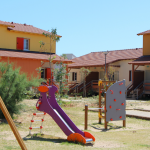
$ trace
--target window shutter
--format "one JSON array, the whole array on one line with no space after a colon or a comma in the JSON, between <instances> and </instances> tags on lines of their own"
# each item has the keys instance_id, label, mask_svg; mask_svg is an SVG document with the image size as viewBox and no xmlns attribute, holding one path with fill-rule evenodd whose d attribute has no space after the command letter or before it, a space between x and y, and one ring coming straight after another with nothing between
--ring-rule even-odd
<instances>
[{"instance_id":1,"label":"window shutter","mask_svg":"<svg viewBox=\"0 0 150 150\"><path fill-rule=\"evenodd\" d=\"M49 79L51 78L51 72L50 68L47 68L46 71L46 78Z\"/></svg>"},{"instance_id":2,"label":"window shutter","mask_svg":"<svg viewBox=\"0 0 150 150\"><path fill-rule=\"evenodd\" d=\"M24 44L24 38L21 38L17 37L17 50L23 50Z\"/></svg>"},{"instance_id":3,"label":"window shutter","mask_svg":"<svg viewBox=\"0 0 150 150\"><path fill-rule=\"evenodd\" d=\"M45 77L46 79L50 79L51 77L51 69L50 68L46 68L45 71ZM52 80L53 78L53 71L52 73Z\"/></svg>"},{"instance_id":4,"label":"window shutter","mask_svg":"<svg viewBox=\"0 0 150 150\"><path fill-rule=\"evenodd\" d=\"M129 81L131 81L131 70L129 70Z\"/></svg>"},{"instance_id":5,"label":"window shutter","mask_svg":"<svg viewBox=\"0 0 150 150\"><path fill-rule=\"evenodd\" d=\"M75 73L73 71L72 76L72 81L74 81L74 79Z\"/></svg>"},{"instance_id":6,"label":"window shutter","mask_svg":"<svg viewBox=\"0 0 150 150\"><path fill-rule=\"evenodd\" d=\"M77 82L77 71L75 74L75 79Z\"/></svg>"}]
</instances>

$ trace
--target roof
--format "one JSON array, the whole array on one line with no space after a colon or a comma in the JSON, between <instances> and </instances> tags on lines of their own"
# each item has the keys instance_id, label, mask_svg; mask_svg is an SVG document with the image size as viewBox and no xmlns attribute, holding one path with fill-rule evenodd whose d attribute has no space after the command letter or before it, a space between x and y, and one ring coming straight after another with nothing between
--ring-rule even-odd
<instances>
[{"instance_id":1,"label":"roof","mask_svg":"<svg viewBox=\"0 0 150 150\"><path fill-rule=\"evenodd\" d=\"M17 58L31 59L36 60L45 61L49 61L50 54L33 53L21 52L23 51L18 52L14 51L10 51L0 50L0 57L4 57ZM56 57L53 61L53 63L60 62L60 56L59 56L56 54L52 54L51 57L52 58L55 56ZM61 58L61 62L62 61L66 63L72 63L72 61L70 60Z\"/></svg>"},{"instance_id":2,"label":"roof","mask_svg":"<svg viewBox=\"0 0 150 150\"><path fill-rule=\"evenodd\" d=\"M46 31L39 28L37 28L31 25L23 24L16 23L12 22L5 22L0 20L0 25L4 25L9 27L6 28L11 31L12 30L13 31L24 32L38 34L49 33L50 35L51 32ZM60 35L57 36L62 37Z\"/></svg>"},{"instance_id":3,"label":"roof","mask_svg":"<svg viewBox=\"0 0 150 150\"><path fill-rule=\"evenodd\" d=\"M141 57L133 61L128 63L128 64L141 65L146 65L150 64L150 56L141 56Z\"/></svg>"},{"instance_id":4,"label":"roof","mask_svg":"<svg viewBox=\"0 0 150 150\"><path fill-rule=\"evenodd\" d=\"M74 68L89 67L93 67L104 66L105 64L105 54L104 56L103 52L91 52L91 53L84 55L80 57L77 57L71 60L75 63L73 63L68 65L69 68ZM143 49L141 48L137 48L135 49L131 49L119 50L109 51L109 52L106 57L106 64L109 64L117 61L124 60L128 60L137 59L137 58L142 56L143 54Z\"/></svg>"},{"instance_id":5,"label":"roof","mask_svg":"<svg viewBox=\"0 0 150 150\"><path fill-rule=\"evenodd\" d=\"M137 34L137 35L141 35L150 34L150 30L149 30L142 32Z\"/></svg>"}]
</instances>

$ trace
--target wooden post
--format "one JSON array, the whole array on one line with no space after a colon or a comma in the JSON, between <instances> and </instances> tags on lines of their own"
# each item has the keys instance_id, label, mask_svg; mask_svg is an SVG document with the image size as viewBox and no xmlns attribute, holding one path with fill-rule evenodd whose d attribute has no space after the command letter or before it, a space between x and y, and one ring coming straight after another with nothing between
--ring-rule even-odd
<instances>
[{"instance_id":1,"label":"wooden post","mask_svg":"<svg viewBox=\"0 0 150 150\"><path fill-rule=\"evenodd\" d=\"M126 127L126 120L123 120L123 127Z\"/></svg>"},{"instance_id":2,"label":"wooden post","mask_svg":"<svg viewBox=\"0 0 150 150\"><path fill-rule=\"evenodd\" d=\"M104 124L104 128L107 129L107 125L106 116L107 109L106 111L106 91L104 94L104 99L105 103L104 101L104 107L105 117Z\"/></svg>"},{"instance_id":3,"label":"wooden post","mask_svg":"<svg viewBox=\"0 0 150 150\"><path fill-rule=\"evenodd\" d=\"M99 89L99 108L101 108L101 86L102 84L100 82ZM102 117L101 109L99 109L99 112ZM101 124L101 118L99 118L99 124Z\"/></svg>"},{"instance_id":4,"label":"wooden post","mask_svg":"<svg viewBox=\"0 0 150 150\"><path fill-rule=\"evenodd\" d=\"M85 128L83 129L87 130L87 126L88 118L88 105L85 105Z\"/></svg>"},{"instance_id":5,"label":"wooden post","mask_svg":"<svg viewBox=\"0 0 150 150\"><path fill-rule=\"evenodd\" d=\"M0 98L0 107L5 117L13 132L22 150L27 150L27 149L26 145L25 145L23 140L20 135L12 119L4 103L1 97Z\"/></svg>"},{"instance_id":6,"label":"wooden post","mask_svg":"<svg viewBox=\"0 0 150 150\"><path fill-rule=\"evenodd\" d=\"M132 84L134 81L134 64L132 64Z\"/></svg>"},{"instance_id":7,"label":"wooden post","mask_svg":"<svg viewBox=\"0 0 150 150\"><path fill-rule=\"evenodd\" d=\"M109 86L107 83L106 88L106 92L108 90Z\"/></svg>"},{"instance_id":8,"label":"wooden post","mask_svg":"<svg viewBox=\"0 0 150 150\"><path fill-rule=\"evenodd\" d=\"M65 77L67 80L67 85L68 83L68 76L67 75L69 71L68 70L68 63L66 66L66 73Z\"/></svg>"}]
</instances>

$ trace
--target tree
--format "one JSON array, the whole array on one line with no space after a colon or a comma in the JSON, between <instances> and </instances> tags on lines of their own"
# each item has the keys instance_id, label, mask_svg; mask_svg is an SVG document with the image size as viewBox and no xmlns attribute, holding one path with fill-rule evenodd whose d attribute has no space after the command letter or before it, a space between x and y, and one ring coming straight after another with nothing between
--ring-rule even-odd
<instances>
[{"instance_id":1,"label":"tree","mask_svg":"<svg viewBox=\"0 0 150 150\"><path fill-rule=\"evenodd\" d=\"M59 87L59 100L61 100L62 93L65 89L67 92L68 88L67 79L64 77L65 75L68 76L68 73L66 73L66 65L68 64L63 63L63 60L67 58L66 57L65 55L62 55L60 58L59 64L57 61L56 65L60 67L56 69L52 69L51 67L51 64L55 58L56 57L51 57L51 41L56 41L57 43L60 39L58 35L57 36L57 31L56 29L52 29L51 32L52 33L43 33L44 36L45 34L45 36L50 38L50 52L49 63L51 71L51 79L52 77L52 72L54 73L54 77L57 85L58 83ZM40 43L41 50L44 51L45 51L44 45L46 44L42 41L38 42ZM52 79L51 80L52 82Z\"/></svg>"},{"instance_id":2,"label":"tree","mask_svg":"<svg viewBox=\"0 0 150 150\"><path fill-rule=\"evenodd\" d=\"M51 29L51 32L49 33L44 33L43 31L43 35L45 35L45 36L50 38L50 52L49 50L50 54L49 61L50 69L52 69L51 66L52 61L54 58L52 60L51 56L52 46L52 41L54 41L58 42L60 39L60 38L57 34L57 30L55 29ZM41 50L44 51L45 51L44 47L45 43L43 41L39 41ZM52 83L52 70L51 72L51 79L50 79Z\"/></svg>"},{"instance_id":3,"label":"tree","mask_svg":"<svg viewBox=\"0 0 150 150\"><path fill-rule=\"evenodd\" d=\"M63 54L60 58L60 62L55 64L59 67L53 70L54 74L55 82L58 83L59 87L59 100L61 100L62 94L64 91L68 91L69 90L68 85L68 81L65 76L67 76L68 78L69 74L69 73L66 72L66 68L67 64L63 63L64 59L66 59L66 55Z\"/></svg>"},{"instance_id":4,"label":"tree","mask_svg":"<svg viewBox=\"0 0 150 150\"><path fill-rule=\"evenodd\" d=\"M106 81L114 81L114 75L115 69L113 67L109 66L108 68L108 72L109 73L105 74L104 79ZM113 83L110 82L110 83L105 84L107 83L104 84L104 88L106 91L106 87L108 84L109 88Z\"/></svg>"},{"instance_id":5,"label":"tree","mask_svg":"<svg viewBox=\"0 0 150 150\"><path fill-rule=\"evenodd\" d=\"M91 71L90 70L83 67L81 69L80 67L80 72L83 78L83 97L86 97L86 85L85 87L86 79L87 75L88 76Z\"/></svg>"},{"instance_id":6,"label":"tree","mask_svg":"<svg viewBox=\"0 0 150 150\"><path fill-rule=\"evenodd\" d=\"M25 93L26 93L28 88L32 87L36 87L40 85L40 83L44 80L37 78L31 78L30 80L28 79L26 74L24 73L21 74L20 72L20 68L15 68L13 64L6 63L2 62L0 62L0 95L2 98L11 116L13 117L13 115L19 113L20 108L21 109L20 105L17 104L22 101L25 97ZM0 111L0 118L4 118L4 116L1 110ZM14 68L16 69L13 69Z\"/></svg>"}]
</instances>

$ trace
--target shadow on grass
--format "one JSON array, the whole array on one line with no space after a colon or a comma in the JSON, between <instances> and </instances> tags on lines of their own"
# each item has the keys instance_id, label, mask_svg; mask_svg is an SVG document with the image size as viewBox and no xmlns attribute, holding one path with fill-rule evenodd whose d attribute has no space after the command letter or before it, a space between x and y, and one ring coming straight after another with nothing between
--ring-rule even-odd
<instances>
[{"instance_id":1,"label":"shadow on grass","mask_svg":"<svg viewBox=\"0 0 150 150\"><path fill-rule=\"evenodd\" d=\"M102 132L105 132L111 130L123 128L122 126L118 126L111 124L107 124L107 129L104 129L104 123L98 124L100 123L92 123L94 124L90 125L91 127ZM97 127L94 125L103 125L103 127Z\"/></svg>"},{"instance_id":2,"label":"shadow on grass","mask_svg":"<svg viewBox=\"0 0 150 150\"><path fill-rule=\"evenodd\" d=\"M42 141L47 141L55 143L59 143L63 145L73 145L77 144L83 146L93 146L93 144L92 143L88 143L84 145L84 144L77 142L70 142L66 140L68 139L62 139L62 138L50 135L40 134L35 134L31 135L28 135L22 139L25 141L29 140Z\"/></svg>"},{"instance_id":3,"label":"shadow on grass","mask_svg":"<svg viewBox=\"0 0 150 150\"><path fill-rule=\"evenodd\" d=\"M56 143L60 143L67 142L67 139L62 139L62 138L50 135L40 134L34 134L32 135L28 135L22 139L26 141L28 140L43 141L47 141Z\"/></svg>"}]
</instances>

